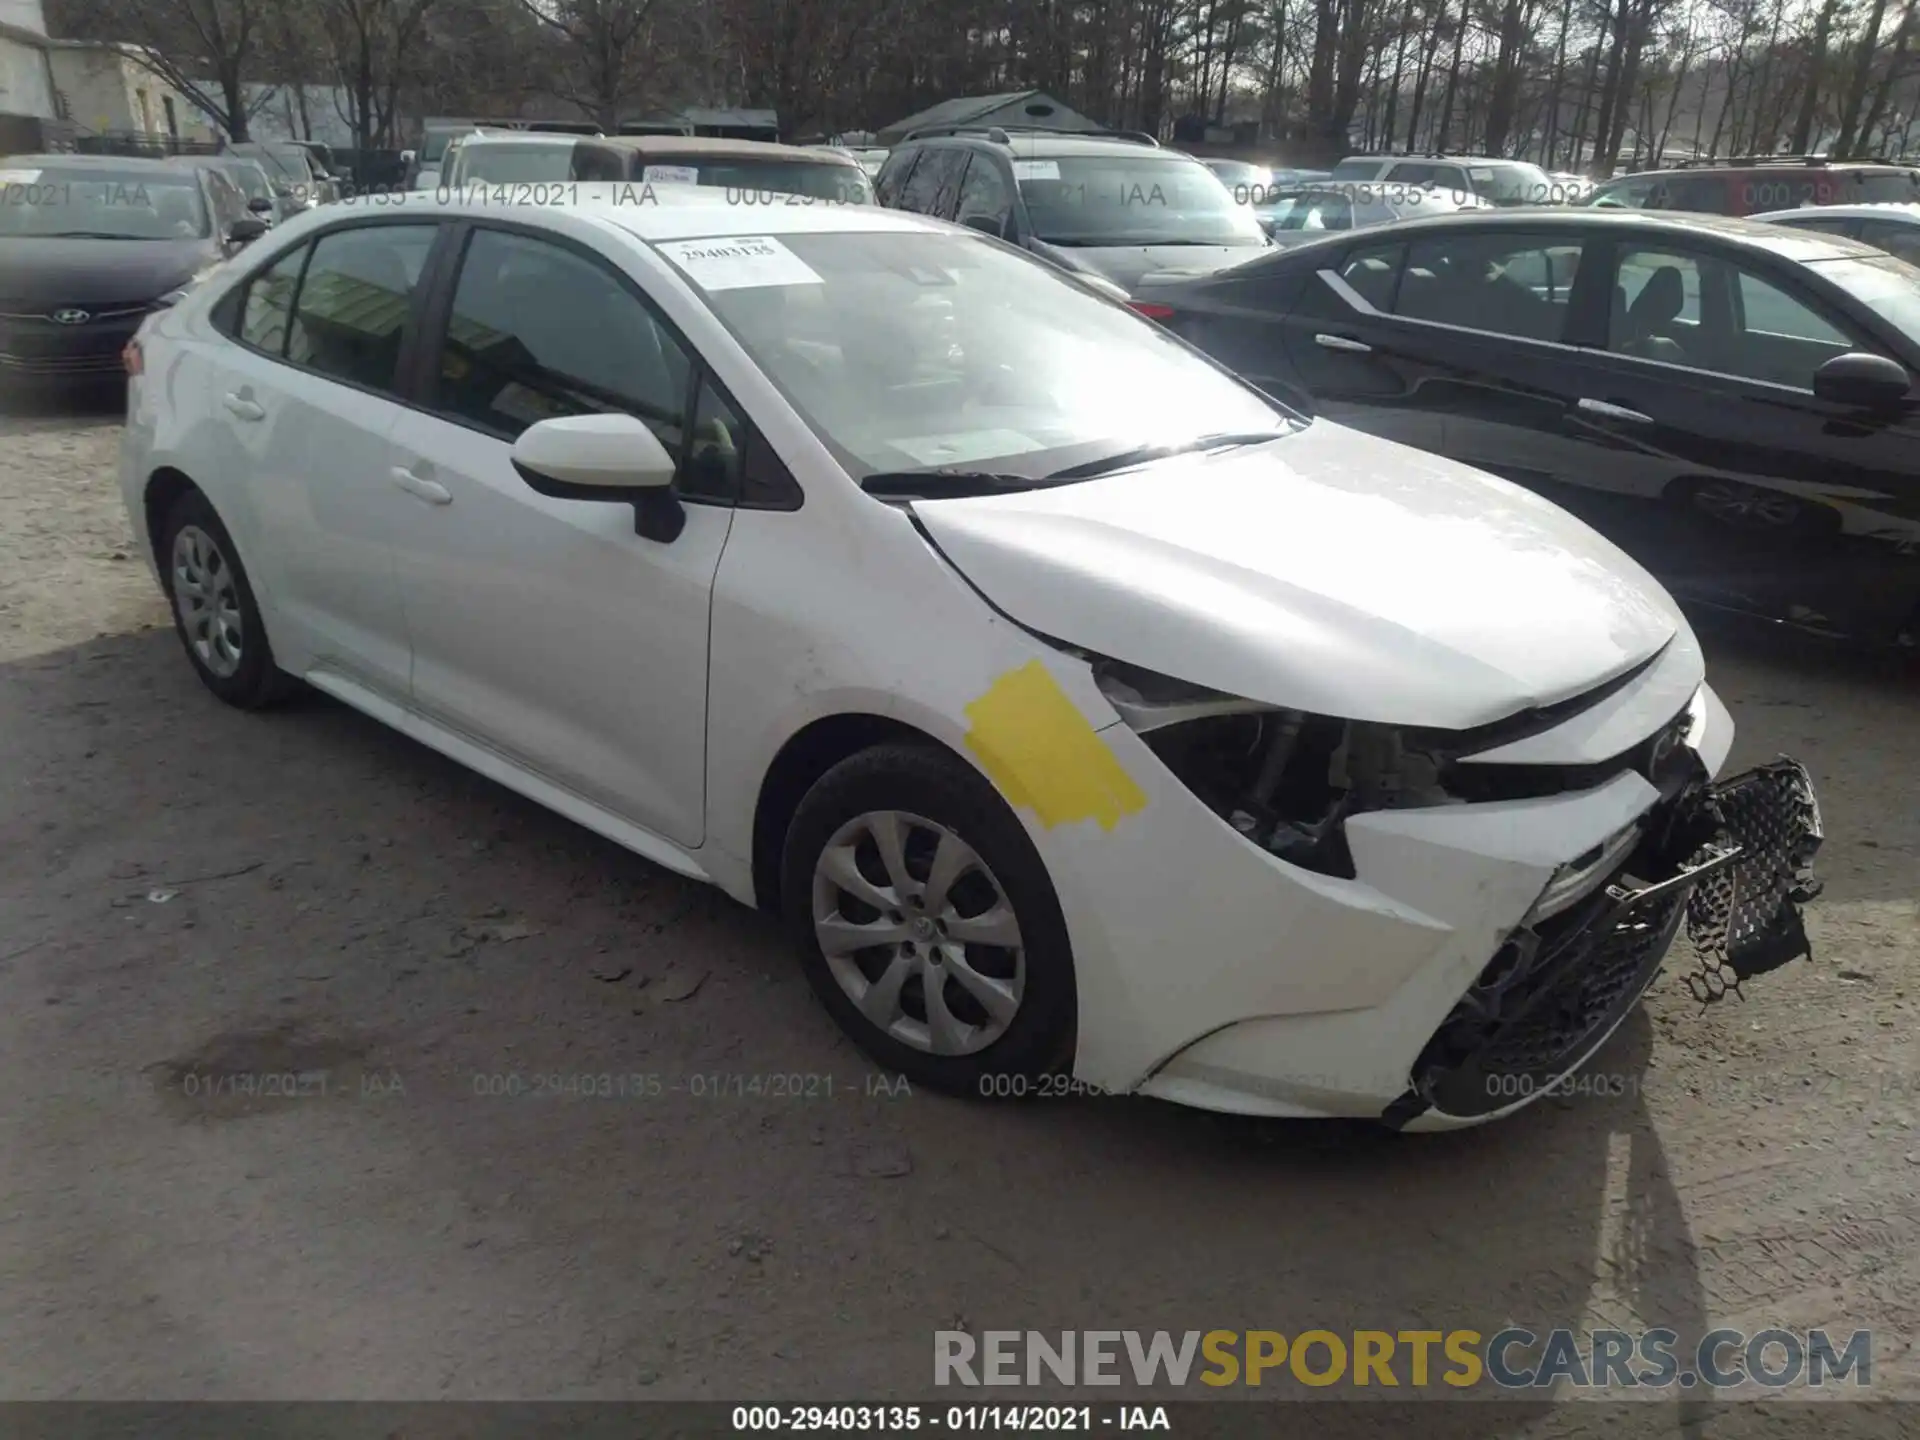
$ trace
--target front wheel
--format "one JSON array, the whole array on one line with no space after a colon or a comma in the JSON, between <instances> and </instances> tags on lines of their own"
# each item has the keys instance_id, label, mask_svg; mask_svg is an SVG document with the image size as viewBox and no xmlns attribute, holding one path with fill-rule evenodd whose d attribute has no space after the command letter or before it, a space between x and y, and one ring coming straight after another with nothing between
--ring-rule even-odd
<instances>
[{"instance_id":1,"label":"front wheel","mask_svg":"<svg viewBox=\"0 0 1920 1440\"><path fill-rule=\"evenodd\" d=\"M933 1089L972 1095L1019 1093L1023 1087L994 1086L995 1077L1058 1074L1072 1059L1075 993L1070 943L1059 904L1041 859L1014 813L983 778L964 763L929 746L890 743L853 756L826 773L803 798L787 835L782 870L783 907L813 989L849 1037L879 1063Z\"/></svg>"}]
</instances>

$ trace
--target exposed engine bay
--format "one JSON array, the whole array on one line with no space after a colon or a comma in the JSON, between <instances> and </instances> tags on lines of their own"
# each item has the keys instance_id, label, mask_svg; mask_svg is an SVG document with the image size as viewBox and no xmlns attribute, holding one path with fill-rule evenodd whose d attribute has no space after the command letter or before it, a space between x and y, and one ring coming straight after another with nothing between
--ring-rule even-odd
<instances>
[{"instance_id":1,"label":"exposed engine bay","mask_svg":"<svg viewBox=\"0 0 1920 1440\"><path fill-rule=\"evenodd\" d=\"M1160 759L1206 804L1249 840L1294 865L1346 879L1355 874L1342 823L1351 816L1371 811L1529 798L1594 787L1630 768L1672 793L1681 778L1670 767L1689 717L1683 712L1627 754L1590 766L1467 764L1462 757L1497 746L1511 726L1465 734L1338 719L1200 692L1152 673L1106 660L1095 670L1105 695ZM1535 725L1554 723L1558 716L1540 716Z\"/></svg>"}]
</instances>

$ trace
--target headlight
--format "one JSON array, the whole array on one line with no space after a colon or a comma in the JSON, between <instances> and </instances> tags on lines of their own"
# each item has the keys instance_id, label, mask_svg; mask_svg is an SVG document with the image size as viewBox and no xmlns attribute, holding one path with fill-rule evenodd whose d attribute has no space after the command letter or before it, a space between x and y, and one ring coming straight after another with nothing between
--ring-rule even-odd
<instances>
[{"instance_id":1,"label":"headlight","mask_svg":"<svg viewBox=\"0 0 1920 1440\"><path fill-rule=\"evenodd\" d=\"M1290 710L1210 691L1112 660L1095 660L1095 679L1114 708L1187 788L1244 836L1285 861L1328 875L1352 879L1356 873L1343 828L1347 817L1368 811L1465 803L1445 790L1440 780L1448 759L1437 733Z\"/></svg>"}]
</instances>

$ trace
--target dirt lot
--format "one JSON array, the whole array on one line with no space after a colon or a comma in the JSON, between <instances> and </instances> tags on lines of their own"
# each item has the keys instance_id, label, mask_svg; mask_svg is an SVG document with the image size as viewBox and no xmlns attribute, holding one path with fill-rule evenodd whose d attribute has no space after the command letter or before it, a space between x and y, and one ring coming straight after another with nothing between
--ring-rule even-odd
<instances>
[{"instance_id":1,"label":"dirt lot","mask_svg":"<svg viewBox=\"0 0 1920 1440\"><path fill-rule=\"evenodd\" d=\"M1828 813L1827 894L1810 915L1818 955L1702 1016L1670 977L1595 1065L1622 1094L1571 1097L1466 1136L1396 1139L1355 1127L1240 1124L1141 1101L1057 1101L1000 1109L889 1093L813 1003L771 927L319 697L265 717L224 710L192 678L120 517L110 415L0 419L0 1162L0 1398L866 1397L929 1393L935 1328L1395 1328L1472 1326L1875 1327L1875 1392L1920 1395L1920 1064L1913 1023L1920 1008L1920 687L1845 659L1715 639L1715 679L1741 725L1737 764L1792 751L1813 767ZM624 1098L496 1093L549 1076L660 1076L660 1093ZM294 1096L233 1095L210 1076L305 1072ZM809 1076L799 1096L771 1096L735 1076ZM1457 1434L1494 1433L1487 1406L1467 1406ZM1514 1412L1506 1433L1568 1423Z\"/></svg>"}]
</instances>

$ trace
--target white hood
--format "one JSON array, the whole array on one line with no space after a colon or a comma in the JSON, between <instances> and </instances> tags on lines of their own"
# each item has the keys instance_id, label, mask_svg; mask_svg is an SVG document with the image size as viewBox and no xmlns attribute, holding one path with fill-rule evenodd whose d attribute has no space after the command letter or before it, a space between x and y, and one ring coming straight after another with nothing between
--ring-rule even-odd
<instances>
[{"instance_id":1,"label":"white hood","mask_svg":"<svg viewBox=\"0 0 1920 1440\"><path fill-rule=\"evenodd\" d=\"M1463 730L1576 696L1648 660L1688 626L1669 595L1641 567L1582 522L1526 490L1451 461L1319 420L1295 436L1254 448L1173 459L1112 477L1001 496L914 501L913 510L941 551L998 609L1053 639L1232 695L1352 719Z\"/></svg>"}]
</instances>

